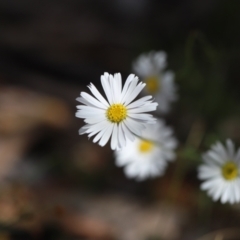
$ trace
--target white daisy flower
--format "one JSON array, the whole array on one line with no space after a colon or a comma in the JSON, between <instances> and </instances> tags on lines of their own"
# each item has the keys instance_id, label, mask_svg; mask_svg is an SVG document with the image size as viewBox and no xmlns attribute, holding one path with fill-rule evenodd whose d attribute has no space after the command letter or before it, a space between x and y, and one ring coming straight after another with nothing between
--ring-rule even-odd
<instances>
[{"instance_id":1,"label":"white daisy flower","mask_svg":"<svg viewBox=\"0 0 240 240\"><path fill-rule=\"evenodd\" d=\"M204 163L199 168L198 174L198 178L205 181L201 184L201 189L207 191L208 195L212 197L214 201L220 200L222 204L228 202L232 204L240 201L240 148L236 153L235 151L233 142L229 138L226 142L226 148L219 142L213 145L212 149L207 152L203 155L203 159Z\"/></svg>"},{"instance_id":2,"label":"white daisy flower","mask_svg":"<svg viewBox=\"0 0 240 240\"><path fill-rule=\"evenodd\" d=\"M87 124L79 130L79 134L87 133L89 137L98 134L94 137L93 142L99 142L99 146L104 146L108 141L111 136L111 147L113 150L121 148L125 146L128 139L132 141L135 139L135 136L142 136L142 130L149 124L155 123L156 119L150 114L144 113L156 110L158 104L151 101L152 96L146 96L139 99L140 100L133 101L145 86L145 84L141 82L138 83L138 77L130 73L122 89L122 81L120 73L116 73L114 76L105 72L101 77L101 84L108 100L104 98L92 83L88 86L94 97L87 93L83 92L80 93L80 97L76 99L85 105L77 105L78 110L76 113L76 117L83 118Z\"/></svg>"},{"instance_id":3,"label":"white daisy flower","mask_svg":"<svg viewBox=\"0 0 240 240\"><path fill-rule=\"evenodd\" d=\"M147 178L159 176L163 175L167 165L167 161L175 160L175 154L174 150L177 146L177 141L172 135L173 132L171 128L166 126L162 120L158 120L155 125L150 125L144 130L142 138L137 138L134 142L130 142L123 148L119 151L115 151L116 161L116 166L124 166L124 171L127 177L132 178L136 178L136 180L143 180Z\"/></svg>"},{"instance_id":4,"label":"white daisy flower","mask_svg":"<svg viewBox=\"0 0 240 240\"><path fill-rule=\"evenodd\" d=\"M159 103L157 111L160 113L167 113L170 109L170 103L176 100L177 96L176 92L177 88L174 82L175 77L173 71L164 71L167 65L167 60L166 62L167 56L164 51L157 51L159 52L152 51L152 52L145 54L140 55L137 59L133 64L133 69L135 73L139 76L142 81L146 83L146 88L144 89L145 93L153 95L156 101Z\"/></svg>"}]
</instances>

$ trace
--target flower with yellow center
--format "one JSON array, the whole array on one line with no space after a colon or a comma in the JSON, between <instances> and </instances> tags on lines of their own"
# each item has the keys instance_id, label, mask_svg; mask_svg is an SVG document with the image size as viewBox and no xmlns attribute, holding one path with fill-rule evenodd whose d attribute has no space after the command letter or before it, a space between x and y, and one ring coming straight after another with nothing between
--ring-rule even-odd
<instances>
[{"instance_id":1,"label":"flower with yellow center","mask_svg":"<svg viewBox=\"0 0 240 240\"><path fill-rule=\"evenodd\" d=\"M229 161L225 163L222 167L222 173L223 177L227 180L231 180L236 179L239 173L238 168L237 164L231 161Z\"/></svg>"},{"instance_id":2,"label":"flower with yellow center","mask_svg":"<svg viewBox=\"0 0 240 240\"><path fill-rule=\"evenodd\" d=\"M173 101L177 100L177 88L174 81L174 73L171 71L166 71L165 69L167 65L167 54L163 51L150 51L152 52L141 54L133 63L133 71L139 76L142 81L146 83L146 88L144 89L144 93L153 95L154 99L158 102L158 106L157 111L162 114L169 112L171 104Z\"/></svg>"},{"instance_id":3,"label":"flower with yellow center","mask_svg":"<svg viewBox=\"0 0 240 240\"><path fill-rule=\"evenodd\" d=\"M151 76L147 77L144 81L146 84L146 90L151 94L155 94L159 91L160 87L160 79L156 76Z\"/></svg>"},{"instance_id":4,"label":"flower with yellow center","mask_svg":"<svg viewBox=\"0 0 240 240\"><path fill-rule=\"evenodd\" d=\"M120 149L125 146L127 140L133 141L136 136L141 136L144 129L150 124L154 124L155 120L152 115L147 113L156 110L158 104L151 101L152 96L146 96L134 101L133 101L146 85L145 83L139 82L138 78L133 74L129 75L123 87L122 86L122 81L120 73L113 75L105 73L101 77L101 82L107 101L92 83L89 88L94 97L87 93L81 92L81 97L76 99L83 104L77 106L78 109L76 113L76 117L83 118L86 124L80 129L79 133L82 134L86 133L89 137L96 135L93 140L93 142L99 142L99 146L104 146L111 137L111 147L113 150Z\"/></svg>"},{"instance_id":5,"label":"flower with yellow center","mask_svg":"<svg viewBox=\"0 0 240 240\"><path fill-rule=\"evenodd\" d=\"M174 151L177 145L176 139L172 135L172 129L166 126L162 120L158 120L155 125L150 125L143 131L142 138L136 138L136 140L132 142L128 142L126 146L119 151L115 151L116 161L116 165L124 167L124 171L127 177L134 178L139 181L154 177L163 175L167 166L168 161L174 160L175 156Z\"/></svg>"},{"instance_id":6,"label":"flower with yellow center","mask_svg":"<svg viewBox=\"0 0 240 240\"><path fill-rule=\"evenodd\" d=\"M139 145L139 151L143 153L146 153L151 151L154 146L154 143L152 141L146 140L140 140Z\"/></svg>"},{"instance_id":7,"label":"flower with yellow center","mask_svg":"<svg viewBox=\"0 0 240 240\"><path fill-rule=\"evenodd\" d=\"M226 142L226 148L219 142L213 145L212 149L207 152L203 156L204 163L199 168L199 178L204 181L201 185L201 189L206 190L208 194L212 197L214 201L220 200L223 204L224 203L228 202L232 204L240 201L240 149L236 152L235 152L233 143L229 138Z\"/></svg>"},{"instance_id":8,"label":"flower with yellow center","mask_svg":"<svg viewBox=\"0 0 240 240\"><path fill-rule=\"evenodd\" d=\"M122 104L114 104L112 105L108 108L106 113L107 119L113 123L119 123L126 119L127 115L127 108Z\"/></svg>"}]
</instances>

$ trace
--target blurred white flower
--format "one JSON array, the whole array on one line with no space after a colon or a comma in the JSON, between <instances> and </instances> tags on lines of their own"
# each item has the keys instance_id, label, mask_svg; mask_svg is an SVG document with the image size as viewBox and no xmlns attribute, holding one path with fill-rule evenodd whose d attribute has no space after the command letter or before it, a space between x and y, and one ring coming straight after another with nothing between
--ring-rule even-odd
<instances>
[{"instance_id":1,"label":"blurred white flower","mask_svg":"<svg viewBox=\"0 0 240 240\"><path fill-rule=\"evenodd\" d=\"M136 140L132 142L128 142L126 146L119 151L115 151L116 163L117 166L123 166L126 176L130 178L135 178L140 181L149 178L163 175L167 165L167 161L175 160L175 153L174 151L177 146L177 140L172 136L173 132L171 128L166 126L162 120L158 120L155 125L150 125L144 130L142 138L136 138Z\"/></svg>"},{"instance_id":2,"label":"blurred white flower","mask_svg":"<svg viewBox=\"0 0 240 240\"><path fill-rule=\"evenodd\" d=\"M94 97L87 93L83 92L80 93L81 97L76 99L85 105L78 105L77 108L76 117L83 118L87 124L79 130L79 134L83 134L86 133L90 137L97 134L93 140L94 143L99 141L99 145L104 146L108 141L111 136L111 147L113 150L121 148L126 145L126 139L133 141L136 135L141 137L142 133L142 130L149 124L155 123L155 118L150 114L144 113L156 110L158 103L153 103L150 96L143 97L136 101L132 102L146 85L140 81L138 84L138 78L133 74L129 75L122 90L122 81L120 72L114 75L105 73L101 77L101 83L107 98L107 102L105 99L92 83L88 86Z\"/></svg>"},{"instance_id":3,"label":"blurred white flower","mask_svg":"<svg viewBox=\"0 0 240 240\"><path fill-rule=\"evenodd\" d=\"M171 102L177 100L177 88L174 81L175 77L173 71L164 71L167 65L167 54L163 51L159 51L157 52L153 51L146 54L141 54L136 60L133 64L133 71L139 76L142 81L146 83L146 88L144 89L145 93L153 95L153 96L158 103L159 104L157 110L160 113L166 113L170 110L170 106Z\"/></svg>"},{"instance_id":4,"label":"blurred white flower","mask_svg":"<svg viewBox=\"0 0 240 240\"><path fill-rule=\"evenodd\" d=\"M198 172L199 179L204 180L204 181L201 185L201 189L207 191L208 195L212 197L214 201L220 200L222 204L228 202L232 204L240 201L240 148L236 153L235 151L233 142L229 138L226 142L226 148L219 142L212 146L211 150L207 151L203 156L204 163L199 167Z\"/></svg>"}]
</instances>

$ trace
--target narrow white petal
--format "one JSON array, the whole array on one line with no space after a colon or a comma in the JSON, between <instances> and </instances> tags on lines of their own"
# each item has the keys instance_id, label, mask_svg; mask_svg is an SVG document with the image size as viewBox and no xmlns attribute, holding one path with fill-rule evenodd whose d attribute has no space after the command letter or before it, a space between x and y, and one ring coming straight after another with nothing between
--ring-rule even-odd
<instances>
[{"instance_id":1,"label":"narrow white petal","mask_svg":"<svg viewBox=\"0 0 240 240\"><path fill-rule=\"evenodd\" d=\"M134 141L135 137L135 136L127 127L123 121L122 123L119 124L123 126L122 127L124 133L126 137L126 139L129 139L130 141Z\"/></svg>"},{"instance_id":2,"label":"narrow white petal","mask_svg":"<svg viewBox=\"0 0 240 240\"><path fill-rule=\"evenodd\" d=\"M93 106L93 107L95 106L88 101L82 97L78 97L77 99L76 97L76 100L86 105Z\"/></svg>"},{"instance_id":3,"label":"narrow white petal","mask_svg":"<svg viewBox=\"0 0 240 240\"><path fill-rule=\"evenodd\" d=\"M129 109L139 107L145 104L146 101L152 98L152 96L146 96L144 97L143 97L133 102L127 106L128 108Z\"/></svg>"},{"instance_id":4,"label":"narrow white petal","mask_svg":"<svg viewBox=\"0 0 240 240\"><path fill-rule=\"evenodd\" d=\"M143 83L140 82L132 92L130 96L127 98L126 97L125 104L126 105L127 105L133 101L142 90L145 86L147 84Z\"/></svg>"},{"instance_id":5,"label":"narrow white petal","mask_svg":"<svg viewBox=\"0 0 240 240\"><path fill-rule=\"evenodd\" d=\"M112 94L108 78L109 78L109 74L107 73L105 73L105 74L101 76L101 83L104 91L109 103L112 104L113 102Z\"/></svg>"},{"instance_id":6,"label":"narrow white petal","mask_svg":"<svg viewBox=\"0 0 240 240\"><path fill-rule=\"evenodd\" d=\"M99 142L100 147L101 146L105 146L109 139L111 135L113 130L114 124L110 124L109 122L109 125L106 131Z\"/></svg>"},{"instance_id":7,"label":"narrow white petal","mask_svg":"<svg viewBox=\"0 0 240 240\"><path fill-rule=\"evenodd\" d=\"M99 141L99 140L103 135L106 131L108 129L104 129L102 130L94 137L93 142L95 143Z\"/></svg>"},{"instance_id":8,"label":"narrow white petal","mask_svg":"<svg viewBox=\"0 0 240 240\"><path fill-rule=\"evenodd\" d=\"M235 184L233 180L231 183L230 181L229 189L230 187L229 193L230 191L230 202L232 205L235 201Z\"/></svg>"},{"instance_id":9,"label":"narrow white petal","mask_svg":"<svg viewBox=\"0 0 240 240\"><path fill-rule=\"evenodd\" d=\"M107 107L109 107L109 104L103 97L94 85L91 83L90 86L88 86L93 95L103 104Z\"/></svg>"},{"instance_id":10,"label":"narrow white petal","mask_svg":"<svg viewBox=\"0 0 240 240\"><path fill-rule=\"evenodd\" d=\"M129 113L139 113L146 112L155 111L157 107L157 104L156 103L152 103L148 105L149 106L142 107L131 109L128 110Z\"/></svg>"},{"instance_id":11,"label":"narrow white petal","mask_svg":"<svg viewBox=\"0 0 240 240\"><path fill-rule=\"evenodd\" d=\"M107 121L101 121L103 122L99 122L95 124L89 124L90 126L86 132L89 133L96 132L94 131L98 132L102 130L108 126L107 123Z\"/></svg>"},{"instance_id":12,"label":"narrow white petal","mask_svg":"<svg viewBox=\"0 0 240 240\"><path fill-rule=\"evenodd\" d=\"M235 158L237 162L240 162L240 148L239 148L235 155Z\"/></svg>"},{"instance_id":13,"label":"narrow white petal","mask_svg":"<svg viewBox=\"0 0 240 240\"><path fill-rule=\"evenodd\" d=\"M105 116L105 114L100 112L99 113L91 112L81 111L77 111L79 112L76 112L75 116L81 118L90 118L95 117L100 115Z\"/></svg>"},{"instance_id":14,"label":"narrow white petal","mask_svg":"<svg viewBox=\"0 0 240 240\"><path fill-rule=\"evenodd\" d=\"M136 79L135 77L130 83L125 95L122 99L122 103L125 103L131 95L135 88L136 88L138 81L137 77Z\"/></svg>"},{"instance_id":15,"label":"narrow white petal","mask_svg":"<svg viewBox=\"0 0 240 240\"><path fill-rule=\"evenodd\" d=\"M219 186L221 184L221 180L218 178L213 178L215 179L210 179L206 181L201 184L201 188L202 190L206 190L212 188L212 186Z\"/></svg>"},{"instance_id":16,"label":"narrow white petal","mask_svg":"<svg viewBox=\"0 0 240 240\"><path fill-rule=\"evenodd\" d=\"M138 170L135 165L131 164L129 165L127 165L124 169L125 174L130 178L136 177L138 174Z\"/></svg>"},{"instance_id":17,"label":"narrow white petal","mask_svg":"<svg viewBox=\"0 0 240 240\"><path fill-rule=\"evenodd\" d=\"M112 95L113 103L116 103L117 102L117 98L116 93L117 95L117 90L116 88L117 86L114 78L113 75L110 74L109 78L108 79L110 87L110 88Z\"/></svg>"},{"instance_id":18,"label":"narrow white petal","mask_svg":"<svg viewBox=\"0 0 240 240\"><path fill-rule=\"evenodd\" d=\"M220 184L216 189L214 194L213 195L213 200L216 201L221 198L222 195L225 189L225 186Z\"/></svg>"},{"instance_id":19,"label":"narrow white petal","mask_svg":"<svg viewBox=\"0 0 240 240\"><path fill-rule=\"evenodd\" d=\"M85 119L84 122L91 124L94 124L102 122L102 121L107 122L106 117L104 115L100 115L98 116L94 116L90 118L90 117Z\"/></svg>"},{"instance_id":20,"label":"narrow white petal","mask_svg":"<svg viewBox=\"0 0 240 240\"><path fill-rule=\"evenodd\" d=\"M228 156L227 152L225 148L222 144L221 142L217 142L215 146L217 150L216 150L222 158L222 159L226 159L225 160L229 157ZM214 149L214 146L213 147Z\"/></svg>"},{"instance_id":21,"label":"narrow white petal","mask_svg":"<svg viewBox=\"0 0 240 240\"><path fill-rule=\"evenodd\" d=\"M123 131L122 124L119 124L118 127L118 147L121 148L126 146L126 141Z\"/></svg>"},{"instance_id":22,"label":"narrow white petal","mask_svg":"<svg viewBox=\"0 0 240 240\"><path fill-rule=\"evenodd\" d=\"M228 159L224 159L218 156L220 155L216 154L217 153L211 150L210 149L207 153L208 157L217 162L218 163L222 164Z\"/></svg>"},{"instance_id":23,"label":"narrow white petal","mask_svg":"<svg viewBox=\"0 0 240 240\"><path fill-rule=\"evenodd\" d=\"M96 105L94 105L82 97L78 97L77 99L76 97L76 100L88 106L96 107L94 106ZM83 105L79 105L77 107L81 106Z\"/></svg>"},{"instance_id":24,"label":"narrow white petal","mask_svg":"<svg viewBox=\"0 0 240 240\"><path fill-rule=\"evenodd\" d=\"M199 168L199 179L205 180L204 179L212 178L216 177L221 176L221 169L217 167L210 167L206 165L201 165Z\"/></svg>"},{"instance_id":25,"label":"narrow white petal","mask_svg":"<svg viewBox=\"0 0 240 240\"><path fill-rule=\"evenodd\" d=\"M225 203L230 200L229 186L226 184L226 187L222 195L221 200L222 203Z\"/></svg>"},{"instance_id":26,"label":"narrow white petal","mask_svg":"<svg viewBox=\"0 0 240 240\"><path fill-rule=\"evenodd\" d=\"M113 83L113 88L115 99L116 102L119 103L121 99L121 98L122 82L120 73L116 73L114 76Z\"/></svg>"},{"instance_id":27,"label":"narrow white petal","mask_svg":"<svg viewBox=\"0 0 240 240\"><path fill-rule=\"evenodd\" d=\"M129 118L128 117L125 121L125 123L127 127L130 131L136 135L141 137L142 133L142 131L145 127L144 125L140 123Z\"/></svg>"},{"instance_id":28,"label":"narrow white petal","mask_svg":"<svg viewBox=\"0 0 240 240\"><path fill-rule=\"evenodd\" d=\"M153 120L153 116L149 114L143 114L145 113L140 114L139 112L139 114L131 113L130 112L129 117L132 118L139 120L152 121Z\"/></svg>"},{"instance_id":29,"label":"narrow white petal","mask_svg":"<svg viewBox=\"0 0 240 240\"><path fill-rule=\"evenodd\" d=\"M92 104L96 106L97 107L104 109L106 108L103 104L96 99L92 97L92 96L87 93L83 92L81 92L81 96L91 103Z\"/></svg>"},{"instance_id":30,"label":"narrow white petal","mask_svg":"<svg viewBox=\"0 0 240 240\"><path fill-rule=\"evenodd\" d=\"M228 151L229 156L232 160L234 157L234 146L233 142L229 139L226 140L226 144Z\"/></svg>"},{"instance_id":31,"label":"narrow white petal","mask_svg":"<svg viewBox=\"0 0 240 240\"><path fill-rule=\"evenodd\" d=\"M83 105L79 105L77 106L78 110L85 110L87 112L98 113L96 114L101 113L102 113L106 111L106 109L99 108L95 106L87 106Z\"/></svg>"},{"instance_id":32,"label":"narrow white petal","mask_svg":"<svg viewBox=\"0 0 240 240\"><path fill-rule=\"evenodd\" d=\"M236 202L240 202L240 179L238 179L240 178L236 179L236 181L234 185L235 191L235 198Z\"/></svg>"},{"instance_id":33,"label":"narrow white petal","mask_svg":"<svg viewBox=\"0 0 240 240\"><path fill-rule=\"evenodd\" d=\"M81 135L85 133L86 133L87 129L83 127L79 129L79 135Z\"/></svg>"},{"instance_id":34,"label":"narrow white petal","mask_svg":"<svg viewBox=\"0 0 240 240\"><path fill-rule=\"evenodd\" d=\"M135 75L134 74L130 74L127 79L125 83L121 94L121 98L120 101L123 102L123 100L127 91L132 80L134 79Z\"/></svg>"},{"instance_id":35,"label":"narrow white petal","mask_svg":"<svg viewBox=\"0 0 240 240\"><path fill-rule=\"evenodd\" d=\"M117 148L118 140L118 133L117 124L114 124L112 135L111 142L111 149L114 150Z\"/></svg>"}]
</instances>

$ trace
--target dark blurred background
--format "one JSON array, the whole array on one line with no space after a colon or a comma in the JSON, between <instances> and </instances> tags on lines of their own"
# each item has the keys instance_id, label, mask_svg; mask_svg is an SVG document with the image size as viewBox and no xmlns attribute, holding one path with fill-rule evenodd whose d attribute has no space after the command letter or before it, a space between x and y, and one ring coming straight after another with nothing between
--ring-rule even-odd
<instances>
[{"instance_id":1,"label":"dark blurred background","mask_svg":"<svg viewBox=\"0 0 240 240\"><path fill-rule=\"evenodd\" d=\"M239 206L230 207L214 203L199 188L196 168L201 160L201 153L217 140L233 139L240 146L240 85L239 81L240 71L240 2L236 0L229 1L219 0L154 0L47 0L37 1L23 0L19 1L0 0L0 160L0 240L19 239L72 239L103 240L108 239L131 240L169 240L218 239L205 234L217 230L221 239L240 239L239 231L234 227L239 227ZM86 136L78 136L78 130L83 124L82 120L75 118L76 99L81 91L88 91L86 86L91 82L100 87L100 77L105 71L111 73L120 72L124 79L132 72L131 63L139 54L153 50L165 50L168 55L168 68L175 72L178 87L179 101L173 104L171 113L163 117L174 130L179 142L178 156L176 162L170 164L166 174L162 177L140 183L126 178L122 170L115 166L113 154L108 145L103 148L91 142Z\"/></svg>"}]
</instances>

